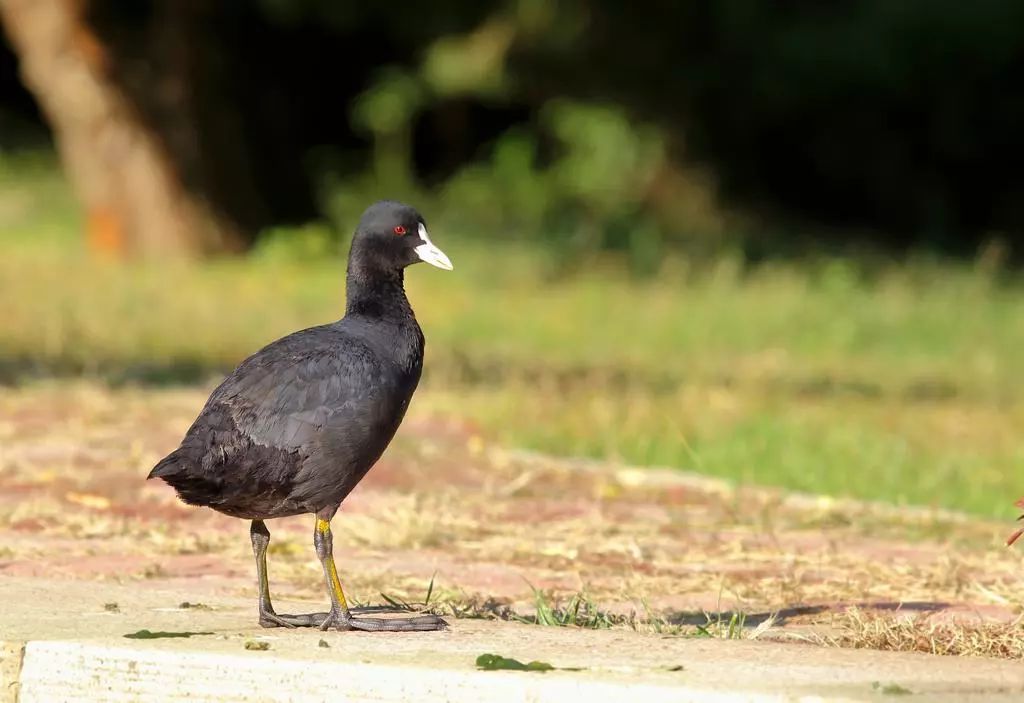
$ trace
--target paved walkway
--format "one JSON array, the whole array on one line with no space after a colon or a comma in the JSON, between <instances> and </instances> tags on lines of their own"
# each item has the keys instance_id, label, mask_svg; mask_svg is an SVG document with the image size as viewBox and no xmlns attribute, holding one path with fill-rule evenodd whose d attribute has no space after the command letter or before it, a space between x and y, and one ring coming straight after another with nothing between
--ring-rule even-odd
<instances>
[{"instance_id":1,"label":"paved walkway","mask_svg":"<svg viewBox=\"0 0 1024 703\"><path fill-rule=\"evenodd\" d=\"M194 667L210 678L209 695L224 693L220 682L252 681L257 701L264 686L291 686L314 695L318 686L371 685L354 661L419 671L404 691L454 700L479 698L479 685L499 680L524 695L542 682L572 682L537 693L538 700L571 690L596 696L628 680L662 687L674 701L695 691L829 692L856 697L877 694L891 683L917 692L968 691L1021 695L1023 664L985 660L830 649L809 645L667 638L618 630L599 632L456 620L450 633L379 638L361 634L330 634L320 649L318 633L253 631L254 576L246 523L180 504L166 486L142 481L150 466L177 441L206 396L201 390L140 391L78 384L4 390L0 407L0 640L29 643L21 669L22 700L47 700L50 685L83 685L95 675L112 686L178 686ZM611 612L651 611L689 632L711 612L741 610L751 626L778 612L774 633L815 629L828 632L836 615L852 605L886 614L911 612L936 621L1012 621L1024 596L1020 556L1000 543L1008 527L934 512L920 512L747 489L675 472L588 465L517 454L492 445L469 424L414 413L393 448L351 497L335 521L335 548L347 589L354 600L380 602L380 593L421 601L434 577L434 599L459 604L490 600L530 612L533 586L563 598L582 590ZM311 546L311 519L271 520L270 574L275 597L323 608L322 580ZM473 658L486 652L583 668L584 672L523 673L474 671ZM126 640L123 635L140 629L216 633L188 638ZM273 637L268 652L243 650L243 641L258 636ZM66 662L75 681L57 676L47 662ZM230 658L208 666L196 654L211 650ZM462 672L452 679L423 674L423 668ZM213 610L178 609L184 601L212 606ZM393 679L384 669L367 669L386 684ZM310 659L319 674L290 662ZM13 655L3 664L9 681Z\"/></svg>"},{"instance_id":2,"label":"paved walkway","mask_svg":"<svg viewBox=\"0 0 1024 703\"><path fill-rule=\"evenodd\" d=\"M1017 663L913 654L816 648L808 645L669 637L616 630L587 630L459 620L443 633L384 634L265 630L247 627L253 609L250 600L219 595L201 582L156 589L137 583L97 587L87 583L6 577L0 582L2 647L0 701L26 703L62 701L149 700L283 701L288 700L443 701L703 701L886 700L894 693L915 693L913 700L960 701L1016 701L1024 698L1024 666ZM478 655L491 653L525 662L542 661L558 669L549 672L479 671L475 664ZM205 608L180 608L184 599L199 595ZM314 603L281 603L296 610L318 606Z\"/></svg>"}]
</instances>

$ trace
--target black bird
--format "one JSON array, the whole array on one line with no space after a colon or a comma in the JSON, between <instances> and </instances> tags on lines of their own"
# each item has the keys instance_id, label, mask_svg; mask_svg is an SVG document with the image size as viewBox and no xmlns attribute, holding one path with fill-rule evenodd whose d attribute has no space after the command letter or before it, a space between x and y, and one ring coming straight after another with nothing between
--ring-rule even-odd
<instances>
[{"instance_id":1,"label":"black bird","mask_svg":"<svg viewBox=\"0 0 1024 703\"><path fill-rule=\"evenodd\" d=\"M347 306L342 320L300 331L275 341L247 359L215 389L178 448L155 466L147 478L162 478L188 504L206 506L228 515L251 520L250 534L257 567L260 624L265 627L317 626L342 630L403 631L444 629L446 622L434 616L395 619L356 617L348 607L334 562L330 521L346 497L381 456L402 421L421 374L425 340L404 291L404 268L420 260L451 271L450 259L430 241L424 220L414 208L394 201L380 201L365 210L352 240L347 269ZM295 615L275 614L270 598L266 562L270 534L263 520L306 513L315 514L314 547L322 566L331 604L330 612Z\"/></svg>"}]
</instances>

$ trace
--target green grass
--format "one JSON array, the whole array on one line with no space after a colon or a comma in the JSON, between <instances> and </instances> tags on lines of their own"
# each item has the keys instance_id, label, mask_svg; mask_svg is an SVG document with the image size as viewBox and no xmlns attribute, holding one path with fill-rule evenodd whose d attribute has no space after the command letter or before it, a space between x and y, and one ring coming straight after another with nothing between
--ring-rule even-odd
<instances>
[{"instance_id":1,"label":"green grass","mask_svg":"<svg viewBox=\"0 0 1024 703\"><path fill-rule=\"evenodd\" d=\"M659 276L643 283L631 279L613 262L588 260L572 275L554 279L536 252L456 236L435 224L433 235L457 266L453 274L416 266L407 277L412 299L427 337L427 371L412 412L462 417L502 444L552 452L683 468L738 480L838 495L963 509L983 515L1009 517L1011 499L1024 492L1024 373L1024 286L973 265L920 261L900 266L876 262L870 267L842 260L763 265L747 272L728 257L712 265L671 260ZM36 374L94 374L111 380L205 380L278 336L297 328L338 318L343 307L343 262L337 258L289 256L271 248L245 260L221 260L198 265L121 265L93 260L81 250L77 209L51 167L0 162L0 373L12 380Z\"/></svg>"},{"instance_id":2,"label":"green grass","mask_svg":"<svg viewBox=\"0 0 1024 703\"><path fill-rule=\"evenodd\" d=\"M533 612L521 613L511 606L491 599L466 598L463 594L451 593L432 599L435 584L432 578L423 602L410 602L401 598L380 593L387 606L399 611L419 613L428 612L444 617L467 619L496 619L546 627L565 627L585 629L608 629L624 627L632 630L664 635L725 639L758 639L776 625L776 616L758 616L756 624L747 624L747 614L739 611L702 613L704 622L688 622L697 617L696 613L655 614L641 598L642 613L635 609L630 613L613 612L602 607L584 591L578 591L567 598L557 599L540 589L530 586L533 593Z\"/></svg>"}]
</instances>

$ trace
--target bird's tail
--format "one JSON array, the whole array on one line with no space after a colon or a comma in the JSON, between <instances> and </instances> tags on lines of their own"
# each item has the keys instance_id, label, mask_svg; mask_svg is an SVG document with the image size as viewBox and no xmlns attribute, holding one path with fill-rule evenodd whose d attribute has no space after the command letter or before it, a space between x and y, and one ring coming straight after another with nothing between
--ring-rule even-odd
<instances>
[{"instance_id":1,"label":"bird's tail","mask_svg":"<svg viewBox=\"0 0 1024 703\"><path fill-rule=\"evenodd\" d=\"M155 478L167 478L183 472L186 468L183 464L182 458L179 453L180 450L176 450L156 464L147 476L147 480Z\"/></svg>"},{"instance_id":2,"label":"bird's tail","mask_svg":"<svg viewBox=\"0 0 1024 703\"><path fill-rule=\"evenodd\" d=\"M220 483L215 479L205 475L188 455L180 449L173 452L155 465L146 479L160 478L173 488L181 500L192 505L210 505L213 497L217 496L221 489Z\"/></svg>"}]
</instances>

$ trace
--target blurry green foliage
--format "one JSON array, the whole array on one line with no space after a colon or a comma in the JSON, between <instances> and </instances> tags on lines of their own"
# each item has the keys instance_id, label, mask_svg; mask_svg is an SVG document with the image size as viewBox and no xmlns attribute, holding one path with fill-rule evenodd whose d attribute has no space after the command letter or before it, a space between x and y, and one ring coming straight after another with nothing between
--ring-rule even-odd
<instances>
[{"instance_id":1,"label":"blurry green foliage","mask_svg":"<svg viewBox=\"0 0 1024 703\"><path fill-rule=\"evenodd\" d=\"M241 223L253 221L254 202L269 213L259 227L325 217L346 233L368 198L410 197L436 219L459 221L470 236L500 235L546 244L557 266L613 251L639 273L654 271L671 247L694 253L741 249L751 258L768 258L814 245L840 251L853 241L902 252L920 247L969 257L993 241L1018 259L1024 250L1024 181L1014 175L1024 157L1024 4L1014 0L841 0L831 3L679 0L640 7L622 0L524 0L346 3L328 0L196 3L187 37L197 48L189 65L210 102L196 117L238 112L245 159L259 196L246 201L214 193ZM115 74L125 74L140 103L157 86L175 84L154 46L178 46L165 35L160 14L177 0L93 2ZM214 135L212 118L195 132Z\"/></svg>"},{"instance_id":2,"label":"blurry green foliage","mask_svg":"<svg viewBox=\"0 0 1024 703\"><path fill-rule=\"evenodd\" d=\"M508 95L511 89L505 66L506 54L515 36L515 27L508 20L489 21L473 32L463 36L441 37L428 49L422 67L423 76L434 91L442 95L470 94L493 98Z\"/></svg>"},{"instance_id":3,"label":"blurry green foliage","mask_svg":"<svg viewBox=\"0 0 1024 703\"><path fill-rule=\"evenodd\" d=\"M423 99L421 85L409 76L399 71L389 71L381 76L367 91L357 97L353 109L353 123L358 129L380 136L393 135L409 128L412 120Z\"/></svg>"},{"instance_id":4,"label":"blurry green foliage","mask_svg":"<svg viewBox=\"0 0 1024 703\"><path fill-rule=\"evenodd\" d=\"M758 3L747 0L686 0L639 8L620 0L567 0L556 4L565 15L583 14L587 29L566 43L536 40L514 47L510 62L529 90L614 101L664 126L677 147L684 136L685 150L674 155L711 163L729 200L775 219L830 225L832 229L814 231L818 240L841 242L860 239L898 249L920 245L947 252L973 254L979 245L997 236L1024 251L1024 181L1008 176L1024 156L1024 83L1018 79L1024 69L1024 4L1011 0L842 0L835 2Z\"/></svg>"},{"instance_id":5,"label":"blurry green foliage","mask_svg":"<svg viewBox=\"0 0 1024 703\"><path fill-rule=\"evenodd\" d=\"M661 4L642 13L619 1L543 3L511 0L492 4L474 24L471 15L451 8L464 29L434 37L414 56L375 81L356 103L357 124L365 124L368 96L389 96L388 130L374 129L374 177L333 171L334 187L366 195L389 190L407 193L461 231L543 242L558 270L601 251L622 254L636 274L656 271L667 250L684 246L693 254L741 248L756 258L815 248L843 251L849 242L899 248L923 245L948 253L972 254L995 240L1012 256L1024 231L1024 195L1017 180L1000 176L1024 155L1024 141L1015 125L1024 118L1021 83L1009 77L1024 66L1024 15L1019 4L994 0L973 3L937 2L758 5L739 0ZM527 103L532 114L480 144L458 169L431 179L419 161L416 126L429 115L442 115L455 99L469 99L484 107ZM724 206L738 204L754 218L737 216Z\"/></svg>"},{"instance_id":6,"label":"blurry green foliage","mask_svg":"<svg viewBox=\"0 0 1024 703\"><path fill-rule=\"evenodd\" d=\"M252 253L253 258L266 261L297 262L339 257L341 252L336 231L325 223L312 223L299 227L281 227L269 229L262 234Z\"/></svg>"},{"instance_id":7,"label":"blurry green foliage","mask_svg":"<svg viewBox=\"0 0 1024 703\"><path fill-rule=\"evenodd\" d=\"M455 172L435 191L416 183L410 134L416 117L434 101L444 98L436 90L461 92L478 80L491 81L491 73L481 80L475 64L453 62L442 70L435 60L416 75L393 68L384 72L353 104L353 124L372 135L374 160L371 170L344 177L331 173L322 182L324 209L341 232L347 232L366 201L384 196L409 198L449 228L479 237L498 236L505 240L521 240L543 245L556 271L584 263L588 254L603 251L623 253L634 273L649 274L657 271L667 246L694 230L673 228L666 215L677 215L675 222L696 222L704 234L721 232L722 214L689 212L685 201L663 211L650 207L651 189L668 168L664 133L657 127L631 120L624 108L569 100L549 100L539 112L535 125L511 127L480 153L480 157ZM464 67L471 74L465 81L457 72ZM707 187L704 204L714 197ZM488 29L487 36L502 32Z\"/></svg>"},{"instance_id":8,"label":"blurry green foliage","mask_svg":"<svg viewBox=\"0 0 1024 703\"><path fill-rule=\"evenodd\" d=\"M483 232L508 238L519 236L545 244L559 265L578 263L583 252L606 249L629 252L636 269L649 273L657 269L662 233L658 223L642 208L645 191L661 164L663 153L660 136L655 129L632 126L620 109L555 100L541 114L542 127L556 138L555 155L547 165L541 162L536 138L526 130L512 130L499 138L488 160L463 169L446 184L442 198L442 210L457 229L479 228Z\"/></svg>"}]
</instances>

